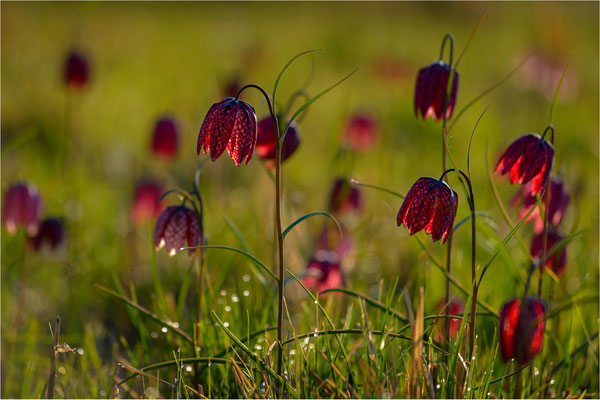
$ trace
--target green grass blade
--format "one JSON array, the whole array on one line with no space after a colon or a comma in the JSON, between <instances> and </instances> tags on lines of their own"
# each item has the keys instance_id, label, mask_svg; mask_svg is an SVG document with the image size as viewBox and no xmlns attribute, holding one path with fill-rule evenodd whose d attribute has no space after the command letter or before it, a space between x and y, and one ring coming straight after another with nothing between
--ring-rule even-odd
<instances>
[{"instance_id":1,"label":"green grass blade","mask_svg":"<svg viewBox=\"0 0 600 400\"><path fill-rule=\"evenodd\" d=\"M384 303L370 297L349 289L343 288L333 288L322 291L318 294L320 295L331 292L335 292L347 294L364 300L367 303L381 310L389 313L394 316L398 319L405 323L407 323L408 320L406 316L390 307L386 307Z\"/></svg>"},{"instance_id":2,"label":"green grass blade","mask_svg":"<svg viewBox=\"0 0 600 400\"><path fill-rule=\"evenodd\" d=\"M315 216L322 215L327 217L333 221L336 225L338 229L341 238L342 232L341 227L339 223L336 218L327 212L321 211L316 211L304 215L296 220L285 229L282 234L283 240L291 230L297 225L303 221L307 219Z\"/></svg>"},{"instance_id":3,"label":"green grass blade","mask_svg":"<svg viewBox=\"0 0 600 400\"><path fill-rule=\"evenodd\" d=\"M296 55L289 60L284 66L278 75L275 81L272 97L273 107L276 107L275 101L276 99L276 93L278 86L279 83L284 73L287 69L296 59L305 54L325 50L322 48L318 49L314 49L301 52Z\"/></svg>"}]
</instances>

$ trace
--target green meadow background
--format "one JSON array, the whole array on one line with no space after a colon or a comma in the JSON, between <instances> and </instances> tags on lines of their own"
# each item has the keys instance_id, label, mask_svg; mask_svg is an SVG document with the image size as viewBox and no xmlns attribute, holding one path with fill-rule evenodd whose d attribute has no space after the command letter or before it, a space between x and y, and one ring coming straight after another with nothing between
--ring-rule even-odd
<instances>
[{"instance_id":1,"label":"green meadow background","mask_svg":"<svg viewBox=\"0 0 600 400\"><path fill-rule=\"evenodd\" d=\"M528 132L542 133L548 122L552 98L565 64L569 66L553 120L556 129L554 173L561 176L572 198L561 228L565 235L582 231L568 246L567 269L557 282L545 278L548 306L569 305L549 324L552 331L534 365L541 369L569 360L548 396L598 395L598 327L598 225L598 106L598 2L442 3L430 2L216 3L69 3L1 2L1 193L17 181L35 182L45 202L45 215L65 218L67 235L65 246L59 253L33 253L24 247L23 235L10 236L2 230L1 278L2 397L45 397L52 339L48 325L58 315L62 317L61 341L81 351L60 356L57 397L108 397L114 383L130 373L117 363L141 367L173 358L179 344L150 320L136 329L135 313L93 284L115 289L117 283L143 306L158 313L158 302L151 272L153 226L133 226L130 217L135 182L151 176L167 188L192 189L195 169L208 156L196 154L197 133L210 106L223 98L222 87L236 75L244 83L256 83L270 92L281 68L294 55L306 49L325 49L300 59L284 74L278 94L281 104L310 78L307 91L314 95L358 67L354 76L310 106L300 125L301 146L284 165L284 227L307 212L326 209L333 179L342 175L405 194L419 176L441 176L441 124L416 118L412 109L416 71L438 59L441 41L448 31L455 36L455 60L483 12L488 12L459 64L460 83L456 111L509 74L528 55L545 62L533 67L529 60L503 84L469 108L450 131L449 147L459 167L466 168L467 145L476 120L489 104L475 134L471 150L471 169L477 209L491 218L478 221L478 263L480 269L509 231L494 198L487 173L510 142ZM416 303L419 287L425 287L425 315L435 314L445 291L445 278L406 229L395 226L401 198L363 187L364 214L343 219L356 243L355 266L347 272L347 288L383 300L399 279L390 303L404 312L403 288ZM227 155L203 165L200 182L205 212L205 230L209 243L240 247L242 240L266 265L273 266L273 181L257 155L249 165L237 167ZM256 272L243 256L213 250L206 253L207 287L204 297L206 327L203 356L213 356L230 343L210 318L211 309L239 336L276 323L276 294L258 283ZM505 302L522 294L528 260L513 238L492 264L480 288L480 298L498 310ZM191 336L196 294L193 283L182 314L176 311L182 281L190 278L191 258L182 253L170 258L163 249L155 255L168 310L165 318L179 323ZM378 122L378 141L368 151L338 156L344 120L357 111L371 112ZM317 217L300 224L286 240L286 265L293 273L303 273L325 221ZM150 151L150 138L155 121L164 114L174 117L181 127L180 146L174 162L159 161ZM309 297L292 281L285 295L298 333L309 332L322 324ZM68 91L62 80L63 62L72 47L88 55L92 72L88 87L78 92ZM500 356L490 362L497 319L478 318L480 363L497 378L506 372ZM470 234L464 227L455 234L453 273L467 288L470 284ZM213 367L211 397L242 397L223 366ZM341 327L350 307L359 319L361 306L355 297L345 296L327 305ZM518 187L494 174L493 180L514 222L518 212L508 205ZM438 260L445 260L445 247L420 231L417 235ZM255 106L259 120L269 112L256 91L246 91L241 97ZM139 376L120 396L150 395ZM470 214L456 178L450 178L460 196L457 222ZM532 223L518 231L528 247L532 234ZM591 343L573 358L567 356L586 339ZM164 368L159 377L172 382L175 372ZM176 396L170 389L159 385L160 396ZM509 395L497 384L496 395ZM182 346L182 356L191 357L189 349ZM360 396L380 396L365 389ZM150 335L140 341L139 328ZM232 293L243 299L232 303ZM366 357L362 347L355 357ZM307 392L306 397L327 395Z\"/></svg>"}]
</instances>

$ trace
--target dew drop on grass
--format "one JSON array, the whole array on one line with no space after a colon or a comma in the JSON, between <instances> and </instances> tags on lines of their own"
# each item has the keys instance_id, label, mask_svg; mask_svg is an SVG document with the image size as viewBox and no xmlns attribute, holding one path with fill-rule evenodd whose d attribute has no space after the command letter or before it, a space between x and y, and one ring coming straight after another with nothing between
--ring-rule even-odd
<instances>
[{"instance_id":1,"label":"dew drop on grass","mask_svg":"<svg viewBox=\"0 0 600 400\"><path fill-rule=\"evenodd\" d=\"M191 372L193 368L192 367L191 365L187 365L185 368L185 369L187 372Z\"/></svg>"},{"instance_id":2,"label":"dew drop on grass","mask_svg":"<svg viewBox=\"0 0 600 400\"><path fill-rule=\"evenodd\" d=\"M220 298L218 299L217 300L217 304L223 304L224 302L225 301L221 298Z\"/></svg>"},{"instance_id":3,"label":"dew drop on grass","mask_svg":"<svg viewBox=\"0 0 600 400\"><path fill-rule=\"evenodd\" d=\"M491 396L491 392L488 392L487 395L488 397Z\"/></svg>"},{"instance_id":4,"label":"dew drop on grass","mask_svg":"<svg viewBox=\"0 0 600 400\"><path fill-rule=\"evenodd\" d=\"M550 382L550 385L552 385L556 382L555 381L553 378Z\"/></svg>"},{"instance_id":5,"label":"dew drop on grass","mask_svg":"<svg viewBox=\"0 0 600 400\"><path fill-rule=\"evenodd\" d=\"M229 327L229 323L228 322L224 322L224 324L222 324L226 327Z\"/></svg>"},{"instance_id":6,"label":"dew drop on grass","mask_svg":"<svg viewBox=\"0 0 600 400\"><path fill-rule=\"evenodd\" d=\"M167 333L168 331L169 330L165 327L162 327L161 330L163 333Z\"/></svg>"},{"instance_id":7,"label":"dew drop on grass","mask_svg":"<svg viewBox=\"0 0 600 400\"><path fill-rule=\"evenodd\" d=\"M262 348L262 346L258 344L257 344L253 347L257 350L261 350Z\"/></svg>"},{"instance_id":8,"label":"dew drop on grass","mask_svg":"<svg viewBox=\"0 0 600 400\"><path fill-rule=\"evenodd\" d=\"M226 296L227 295L227 291L224 289L220 291L220 295L222 296Z\"/></svg>"},{"instance_id":9,"label":"dew drop on grass","mask_svg":"<svg viewBox=\"0 0 600 400\"><path fill-rule=\"evenodd\" d=\"M103 390L100 390L99 393L100 397L104 397L108 394Z\"/></svg>"},{"instance_id":10,"label":"dew drop on grass","mask_svg":"<svg viewBox=\"0 0 600 400\"><path fill-rule=\"evenodd\" d=\"M233 294L231 297L232 302L236 303L239 302L240 299L239 298L237 294Z\"/></svg>"},{"instance_id":11,"label":"dew drop on grass","mask_svg":"<svg viewBox=\"0 0 600 400\"><path fill-rule=\"evenodd\" d=\"M316 300L313 302L316 304L318 304L318 301Z\"/></svg>"},{"instance_id":12,"label":"dew drop on grass","mask_svg":"<svg viewBox=\"0 0 600 400\"><path fill-rule=\"evenodd\" d=\"M536 368L534 368L534 374L535 376L539 375L539 370L536 366Z\"/></svg>"},{"instance_id":13,"label":"dew drop on grass","mask_svg":"<svg viewBox=\"0 0 600 400\"><path fill-rule=\"evenodd\" d=\"M178 322L174 322L173 321L172 326L177 329L180 326Z\"/></svg>"},{"instance_id":14,"label":"dew drop on grass","mask_svg":"<svg viewBox=\"0 0 600 400\"><path fill-rule=\"evenodd\" d=\"M291 350L290 353L290 355L295 355L295 350Z\"/></svg>"},{"instance_id":15,"label":"dew drop on grass","mask_svg":"<svg viewBox=\"0 0 600 400\"><path fill-rule=\"evenodd\" d=\"M152 331L151 333L151 337L155 339L159 338L158 337L158 333L156 331Z\"/></svg>"},{"instance_id":16,"label":"dew drop on grass","mask_svg":"<svg viewBox=\"0 0 600 400\"><path fill-rule=\"evenodd\" d=\"M249 282L250 280L250 276L248 274L244 274L242 278L244 282Z\"/></svg>"},{"instance_id":17,"label":"dew drop on grass","mask_svg":"<svg viewBox=\"0 0 600 400\"><path fill-rule=\"evenodd\" d=\"M223 309L227 312L230 312L231 311L231 307L229 306L227 306Z\"/></svg>"},{"instance_id":18,"label":"dew drop on grass","mask_svg":"<svg viewBox=\"0 0 600 400\"><path fill-rule=\"evenodd\" d=\"M60 367L57 369L59 373L64 375L66 372L65 368L61 366L62 367Z\"/></svg>"},{"instance_id":19,"label":"dew drop on grass","mask_svg":"<svg viewBox=\"0 0 600 400\"><path fill-rule=\"evenodd\" d=\"M251 294L250 293L248 290L244 290L243 293L244 296L247 297Z\"/></svg>"},{"instance_id":20,"label":"dew drop on grass","mask_svg":"<svg viewBox=\"0 0 600 400\"><path fill-rule=\"evenodd\" d=\"M78 348L77 352L79 355L83 355L85 353L84 350L85 349L79 348Z\"/></svg>"},{"instance_id":21,"label":"dew drop on grass","mask_svg":"<svg viewBox=\"0 0 600 400\"><path fill-rule=\"evenodd\" d=\"M439 384L437 384L436 387L436 389L440 389L441 385Z\"/></svg>"}]
</instances>

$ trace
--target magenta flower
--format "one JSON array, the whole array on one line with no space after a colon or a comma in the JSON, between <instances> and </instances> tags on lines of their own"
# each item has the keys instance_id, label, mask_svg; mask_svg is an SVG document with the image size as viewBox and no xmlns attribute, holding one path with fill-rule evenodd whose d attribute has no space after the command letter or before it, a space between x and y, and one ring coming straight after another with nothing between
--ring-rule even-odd
<instances>
[{"instance_id":1,"label":"magenta flower","mask_svg":"<svg viewBox=\"0 0 600 400\"><path fill-rule=\"evenodd\" d=\"M457 210L458 202L458 195L444 182L434 178L426 177L418 179L406 196L397 216L397 226L403 225L408 228L410 236L423 229L426 233L431 235L434 242L441 238L443 245L452 229Z\"/></svg>"},{"instance_id":2,"label":"magenta flower","mask_svg":"<svg viewBox=\"0 0 600 400\"><path fill-rule=\"evenodd\" d=\"M212 105L205 118L199 133L197 145L197 154L199 154L203 146L204 153L210 151L211 160L214 161L227 149L230 156L235 162L237 167L244 159L247 165L253 154L257 139L257 121L255 111L253 107L244 101L240 101L234 98L226 98L220 102Z\"/></svg>"},{"instance_id":3,"label":"magenta flower","mask_svg":"<svg viewBox=\"0 0 600 400\"><path fill-rule=\"evenodd\" d=\"M344 286L344 277L340 267L339 263L332 259L325 257L320 253L318 253L316 258L310 259L307 274L303 279L303 283L309 290L314 291L321 292L328 289L342 287Z\"/></svg>"},{"instance_id":4,"label":"magenta flower","mask_svg":"<svg viewBox=\"0 0 600 400\"><path fill-rule=\"evenodd\" d=\"M329 206L330 210L339 214L345 214L352 211L360 213L363 207L362 192L356 187L346 178L337 178L334 182L330 195Z\"/></svg>"},{"instance_id":5,"label":"magenta flower","mask_svg":"<svg viewBox=\"0 0 600 400\"><path fill-rule=\"evenodd\" d=\"M433 116L436 121L440 121L443 117L444 113L444 106L448 82L450 75L451 69L449 65L440 60L424 68L419 71L416 84L414 105L415 115L419 116L419 112L423 120ZM449 120L455 107L459 82L459 77L456 70L452 70L453 74L452 85L448 98L448 102L446 112L446 118Z\"/></svg>"},{"instance_id":6,"label":"magenta flower","mask_svg":"<svg viewBox=\"0 0 600 400\"><path fill-rule=\"evenodd\" d=\"M548 215L547 219L549 226L558 227L563 219L565 212L570 200L570 196L564 187L563 182L558 178L550 178L549 185L550 189L548 203ZM532 182L530 182L520 188L511 201L513 207L521 203L519 214L519 219L523 218L537 202L535 194L532 193ZM543 230L543 221L539 212L539 208L536 207L526 221L530 221L535 220L534 230L537 234Z\"/></svg>"},{"instance_id":7,"label":"magenta flower","mask_svg":"<svg viewBox=\"0 0 600 400\"><path fill-rule=\"evenodd\" d=\"M64 242L65 233L63 223L58 218L47 218L42 221L36 235L28 238L28 245L32 248L37 251L44 247L54 250L58 249Z\"/></svg>"},{"instance_id":8,"label":"magenta flower","mask_svg":"<svg viewBox=\"0 0 600 400\"><path fill-rule=\"evenodd\" d=\"M545 323L544 317L545 307L542 302L534 298L527 297L523 311L525 315L521 316L521 301L518 299L514 299L505 304L500 315L500 342L501 350L504 361L516 359L520 365L524 365L535 357L542 348Z\"/></svg>"},{"instance_id":9,"label":"magenta flower","mask_svg":"<svg viewBox=\"0 0 600 400\"><path fill-rule=\"evenodd\" d=\"M2 214L2 222L9 234L14 235L19 227L24 227L30 236L36 235L38 231L43 205L42 200L35 185L23 183L19 183L11 186L4 195Z\"/></svg>"},{"instance_id":10,"label":"magenta flower","mask_svg":"<svg viewBox=\"0 0 600 400\"><path fill-rule=\"evenodd\" d=\"M271 116L267 116L258 122L256 147L256 151L261 159L268 161L266 165L269 170L275 166L276 151L277 133ZM300 140L297 129L296 124L292 123L289 128L284 139L281 151L281 160L282 162L289 158L297 149L300 143ZM279 114L278 119L282 117Z\"/></svg>"},{"instance_id":11,"label":"magenta flower","mask_svg":"<svg viewBox=\"0 0 600 400\"><path fill-rule=\"evenodd\" d=\"M561 275L564 271L566 264L567 252L566 247L563 247L546 260L545 265L550 268L557 275ZM539 262L543 252L543 232L538 234L533 238L530 249L530 253L534 259ZM552 229L547 231L546 255L553 249L554 245L558 243L564 239L564 237L556 231Z\"/></svg>"},{"instance_id":12,"label":"magenta flower","mask_svg":"<svg viewBox=\"0 0 600 400\"><path fill-rule=\"evenodd\" d=\"M187 240L187 247L199 246L202 234L198 220L194 211L184 206L168 206L160 215L156 223L154 233L154 243L157 251L164 246L172 257L184 246ZM189 249L191 255L197 250Z\"/></svg>"},{"instance_id":13,"label":"magenta flower","mask_svg":"<svg viewBox=\"0 0 600 400\"><path fill-rule=\"evenodd\" d=\"M532 182L531 191L532 194L540 193L543 188L549 176L553 161L554 151L552 144L536 134L528 134L520 137L511 144L500 159L496 167L495 171L503 175L510 172L510 183L526 184L530 181Z\"/></svg>"},{"instance_id":14,"label":"magenta flower","mask_svg":"<svg viewBox=\"0 0 600 400\"><path fill-rule=\"evenodd\" d=\"M158 156L168 161L173 159L176 154L178 148L179 134L179 128L177 123L172 118L164 117L157 121L156 125L153 132L151 147L152 151Z\"/></svg>"},{"instance_id":15,"label":"magenta flower","mask_svg":"<svg viewBox=\"0 0 600 400\"><path fill-rule=\"evenodd\" d=\"M356 113L348 119L344 126L343 131L344 140L346 141L351 148L357 151L365 151L372 147L377 139L378 131L377 123L372 115L365 113Z\"/></svg>"},{"instance_id":16,"label":"magenta flower","mask_svg":"<svg viewBox=\"0 0 600 400\"><path fill-rule=\"evenodd\" d=\"M89 67L87 59L84 55L73 50L68 56L64 68L64 81L69 87L77 89L83 88L87 84L89 77Z\"/></svg>"},{"instance_id":17,"label":"magenta flower","mask_svg":"<svg viewBox=\"0 0 600 400\"><path fill-rule=\"evenodd\" d=\"M133 209L132 207L131 216L132 220L136 223L142 223L148 220L157 218L156 217L160 214L162 207L160 199L162 193L161 189L156 183L149 181L145 181L138 183L135 189Z\"/></svg>"}]
</instances>

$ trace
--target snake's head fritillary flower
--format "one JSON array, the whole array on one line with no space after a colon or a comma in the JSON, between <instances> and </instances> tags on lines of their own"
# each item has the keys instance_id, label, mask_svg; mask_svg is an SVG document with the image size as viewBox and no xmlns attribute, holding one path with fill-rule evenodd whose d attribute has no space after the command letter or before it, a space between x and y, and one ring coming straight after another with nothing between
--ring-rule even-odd
<instances>
[{"instance_id":1,"label":"snake's head fritillary flower","mask_svg":"<svg viewBox=\"0 0 600 400\"><path fill-rule=\"evenodd\" d=\"M545 323L544 317L545 307L542 302L535 298L527 297L523 309L519 299L514 299L505 304L500 315L500 342L501 350L504 361L513 359L517 360L520 365L524 365L535 357L542 348Z\"/></svg>"},{"instance_id":2,"label":"snake's head fritillary flower","mask_svg":"<svg viewBox=\"0 0 600 400\"><path fill-rule=\"evenodd\" d=\"M198 220L194 211L187 207L183 206L168 206L160 215L156 223L154 233L154 243L157 251L164 246L171 256L175 255L187 242L187 247L199 246L202 234ZM189 249L190 254L194 253L196 249Z\"/></svg>"},{"instance_id":3,"label":"snake's head fritillary flower","mask_svg":"<svg viewBox=\"0 0 600 400\"><path fill-rule=\"evenodd\" d=\"M310 290L320 292L328 289L342 287L344 286L344 277L339 264L334 258L329 257L327 252L318 252L315 258L311 259L308 266L307 274L303 279L304 285Z\"/></svg>"},{"instance_id":4,"label":"snake's head fritillary flower","mask_svg":"<svg viewBox=\"0 0 600 400\"><path fill-rule=\"evenodd\" d=\"M363 203L361 191L346 178L337 178L334 182L330 195L329 206L330 210L341 215L353 211L360 213L362 211Z\"/></svg>"},{"instance_id":5,"label":"snake's head fritillary flower","mask_svg":"<svg viewBox=\"0 0 600 400\"><path fill-rule=\"evenodd\" d=\"M372 115L365 113L356 113L349 118L345 124L343 130L343 135L344 139L353 150L360 151L365 151L372 147L377 139L378 130L377 123Z\"/></svg>"},{"instance_id":6,"label":"snake's head fritillary flower","mask_svg":"<svg viewBox=\"0 0 600 400\"><path fill-rule=\"evenodd\" d=\"M64 68L64 81L70 88L79 89L85 87L89 78L89 66L87 58L83 54L76 51L71 51L66 60Z\"/></svg>"},{"instance_id":7,"label":"snake's head fritillary flower","mask_svg":"<svg viewBox=\"0 0 600 400\"><path fill-rule=\"evenodd\" d=\"M446 308L444 308L445 304L443 300L437 305L437 308L443 316L446 312L450 315L463 313L465 308L464 303L460 300L454 299L449 302ZM457 318L451 318L449 325L449 336L453 338L458 334L460 327L461 323L461 319ZM444 340L445 334L445 328L446 324L444 319L438 319L441 328L436 336L436 339L438 342Z\"/></svg>"},{"instance_id":8,"label":"snake's head fritillary flower","mask_svg":"<svg viewBox=\"0 0 600 400\"><path fill-rule=\"evenodd\" d=\"M448 81L452 71L453 77L450 90L446 112L446 118L450 119L455 107L459 82L458 72L442 61L440 60L420 70L418 74L415 91L414 108L416 115L426 119L432 116L436 121L440 121L443 117L444 113L444 106Z\"/></svg>"},{"instance_id":9,"label":"snake's head fritillary flower","mask_svg":"<svg viewBox=\"0 0 600 400\"><path fill-rule=\"evenodd\" d=\"M549 183L550 190L548 202L548 213L547 220L549 225L556 228L561 223L570 200L569 194L566 190L563 183L559 178L551 177ZM523 218L537 202L536 196L532 192L532 182L530 182L520 188L511 201L513 207L520 204L519 219ZM528 221L535 220L534 230L537 234L543 230L543 221L539 212L539 208L536 207L527 220Z\"/></svg>"},{"instance_id":10,"label":"snake's head fritillary flower","mask_svg":"<svg viewBox=\"0 0 600 400\"><path fill-rule=\"evenodd\" d=\"M397 226L403 225L409 230L409 234L412 235L423 229L426 233L431 235L434 242L441 238L443 245L452 229L456 215L458 203L458 195L444 182L434 178L428 177L422 177L417 180L407 194L397 216Z\"/></svg>"},{"instance_id":11,"label":"snake's head fritillary flower","mask_svg":"<svg viewBox=\"0 0 600 400\"><path fill-rule=\"evenodd\" d=\"M34 250L38 251L44 247L46 247L53 251L59 248L64 241L65 233L63 224L59 218L47 218L42 221L39 227L39 229L36 235L28 238L28 243Z\"/></svg>"},{"instance_id":12,"label":"snake's head fritillary flower","mask_svg":"<svg viewBox=\"0 0 600 400\"><path fill-rule=\"evenodd\" d=\"M177 123L172 118L164 117L157 121L153 131L151 147L154 153L161 158L168 161L173 159L175 156L178 148L179 134L179 128Z\"/></svg>"},{"instance_id":13,"label":"snake's head fritillary flower","mask_svg":"<svg viewBox=\"0 0 600 400\"><path fill-rule=\"evenodd\" d=\"M257 120L254 108L249 103L232 98L227 98L212 105L205 118L199 133L197 144L197 154L203 147L204 153L210 152L211 161L215 161L226 149L237 166L244 161L248 164L254 151L257 139Z\"/></svg>"},{"instance_id":14,"label":"snake's head fritillary flower","mask_svg":"<svg viewBox=\"0 0 600 400\"><path fill-rule=\"evenodd\" d=\"M502 175L509 173L511 183L525 184L532 181L531 192L533 194L540 193L544 187L549 176L552 167L554 152L552 144L536 134L528 134L520 137L511 144L502 156L497 165L495 171Z\"/></svg>"},{"instance_id":15,"label":"snake's head fritillary flower","mask_svg":"<svg viewBox=\"0 0 600 400\"><path fill-rule=\"evenodd\" d=\"M148 220L155 219L160 213L162 208L160 199L162 193L161 189L156 183L149 181L142 181L136 186L134 196L134 202L131 214L132 220L136 223L142 223Z\"/></svg>"},{"instance_id":16,"label":"snake's head fritillary flower","mask_svg":"<svg viewBox=\"0 0 600 400\"><path fill-rule=\"evenodd\" d=\"M566 246L561 249L556 251L550 258L546 260L545 266L549 267L556 275L561 275L564 271L566 265L567 253ZM533 238L530 249L530 253L534 260L539 261L542 256L543 250L543 231ZM565 239L562 235L553 229L549 229L547 233L546 250L546 254L553 250L554 245Z\"/></svg>"},{"instance_id":17,"label":"snake's head fritillary flower","mask_svg":"<svg viewBox=\"0 0 600 400\"><path fill-rule=\"evenodd\" d=\"M10 187L5 194L3 199L2 222L9 234L14 235L19 227L24 227L30 237L37 234L39 228L40 218L43 206L41 197L35 185L24 183L18 183Z\"/></svg>"},{"instance_id":18,"label":"snake's head fritillary flower","mask_svg":"<svg viewBox=\"0 0 600 400\"><path fill-rule=\"evenodd\" d=\"M272 168L275 166L276 150L277 134L274 123L271 117L267 116L258 122L257 132L256 151L261 159L267 160L267 168ZM295 123L292 123L288 129L281 148L281 161L283 162L291 156L296 151L300 144L300 138L298 133L298 129ZM278 115L278 120L281 121L281 115Z\"/></svg>"}]
</instances>

